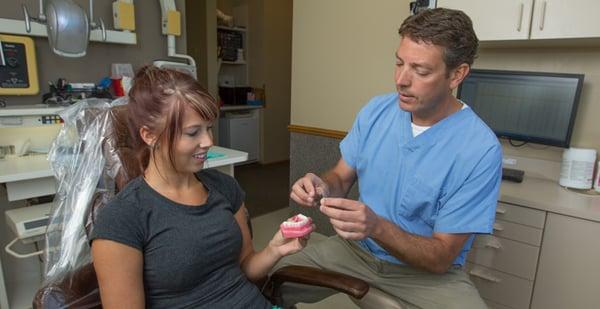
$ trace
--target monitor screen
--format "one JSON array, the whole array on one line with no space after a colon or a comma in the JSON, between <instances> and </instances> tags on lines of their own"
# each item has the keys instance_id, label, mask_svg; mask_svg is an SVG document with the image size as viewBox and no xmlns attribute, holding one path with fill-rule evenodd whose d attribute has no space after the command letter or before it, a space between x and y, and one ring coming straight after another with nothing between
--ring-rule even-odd
<instances>
[{"instance_id":1,"label":"monitor screen","mask_svg":"<svg viewBox=\"0 0 600 309\"><path fill-rule=\"evenodd\" d=\"M569 147L570 140L583 81L584 75L578 74L548 73L473 69L459 87L457 97L471 107L499 137L503 137L513 140L563 147Z\"/></svg>"}]
</instances>

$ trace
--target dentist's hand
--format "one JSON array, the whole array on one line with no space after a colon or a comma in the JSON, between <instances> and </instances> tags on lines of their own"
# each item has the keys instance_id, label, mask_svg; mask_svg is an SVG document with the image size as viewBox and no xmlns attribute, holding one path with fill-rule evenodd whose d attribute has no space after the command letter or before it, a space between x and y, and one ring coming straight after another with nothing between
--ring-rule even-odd
<instances>
[{"instance_id":1,"label":"dentist's hand","mask_svg":"<svg viewBox=\"0 0 600 309\"><path fill-rule=\"evenodd\" d=\"M321 198L329 196L329 189L327 184L320 178L316 175L312 173L307 173L305 176L297 180L292 187L290 195L290 198L299 204L305 206L313 207L318 205L319 201Z\"/></svg>"},{"instance_id":2,"label":"dentist's hand","mask_svg":"<svg viewBox=\"0 0 600 309\"><path fill-rule=\"evenodd\" d=\"M354 200L339 198L325 198L321 200L320 211L331 219L330 221L334 229L341 238L352 240L361 240L371 236L377 231L381 218L376 214L366 205L358 201Z\"/></svg>"}]
</instances>

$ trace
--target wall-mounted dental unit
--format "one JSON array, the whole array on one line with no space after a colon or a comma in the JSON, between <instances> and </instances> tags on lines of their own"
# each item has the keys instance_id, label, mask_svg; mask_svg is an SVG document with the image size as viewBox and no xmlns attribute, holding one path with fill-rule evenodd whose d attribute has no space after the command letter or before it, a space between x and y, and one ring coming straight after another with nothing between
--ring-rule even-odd
<instances>
[{"instance_id":1,"label":"wall-mounted dental unit","mask_svg":"<svg viewBox=\"0 0 600 309\"><path fill-rule=\"evenodd\" d=\"M118 14L117 30L107 30L103 20L94 18L94 0L89 0L89 15L78 5L72 0L38 0L39 7L37 16L30 14L26 6L22 5L24 20L0 18L0 28L2 33L6 34L48 37L52 49L56 54L67 57L82 57L85 53L89 41L134 45L137 44L137 36L133 31L135 24L133 10L133 0L122 0L116 1L117 10L113 15Z\"/></svg>"},{"instance_id":2,"label":"wall-mounted dental unit","mask_svg":"<svg viewBox=\"0 0 600 309\"><path fill-rule=\"evenodd\" d=\"M0 34L0 95L34 95L39 93L39 85L34 42L31 38L27 37Z\"/></svg>"}]
</instances>

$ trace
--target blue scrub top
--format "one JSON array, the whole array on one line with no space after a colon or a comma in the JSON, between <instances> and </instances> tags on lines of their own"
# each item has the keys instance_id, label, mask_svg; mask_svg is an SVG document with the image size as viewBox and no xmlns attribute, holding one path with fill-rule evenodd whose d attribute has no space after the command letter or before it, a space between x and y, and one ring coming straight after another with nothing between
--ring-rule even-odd
<instances>
[{"instance_id":1,"label":"blue scrub top","mask_svg":"<svg viewBox=\"0 0 600 309\"><path fill-rule=\"evenodd\" d=\"M413 138L411 124L411 114L400 109L398 93L374 97L358 114L351 130L340 145L343 160L357 172L360 201L369 206L374 212L399 226L404 231L429 238L433 232L444 233L491 233L495 215L495 211L501 179L502 151L496 136L470 108L465 108L446 117L418 136ZM360 242L364 249L381 259L394 263L404 264L368 237ZM453 263L463 265L473 240L471 236Z\"/></svg>"}]
</instances>

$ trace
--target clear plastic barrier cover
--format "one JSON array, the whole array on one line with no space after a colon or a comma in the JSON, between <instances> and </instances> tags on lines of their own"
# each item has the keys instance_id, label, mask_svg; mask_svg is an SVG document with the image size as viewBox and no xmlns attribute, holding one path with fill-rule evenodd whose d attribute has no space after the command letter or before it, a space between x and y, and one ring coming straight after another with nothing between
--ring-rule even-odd
<instances>
[{"instance_id":1,"label":"clear plastic barrier cover","mask_svg":"<svg viewBox=\"0 0 600 309\"><path fill-rule=\"evenodd\" d=\"M60 112L60 116L64 121L64 125L52 144L48 158L58 183L58 187L50 217L46 237L45 268L44 287L52 287L48 291L43 289L44 293L57 295L42 295L46 298L56 298L57 304L63 303L57 307L88 308L99 304L97 287L83 294L92 293L95 304L84 301L78 304L81 299L70 299L70 289L81 289L74 286L80 278L75 278L74 274L81 275L81 270L87 268L89 273L95 278L91 264L91 254L88 240L90 212L93 212L92 205L97 198L107 199L114 195L115 190L114 179L116 171L120 168L120 161L105 158L113 154L102 149L112 129L111 107L127 103L127 98L123 97L111 102L99 99L82 100ZM111 162L110 166L105 166L107 162Z\"/></svg>"}]
</instances>

